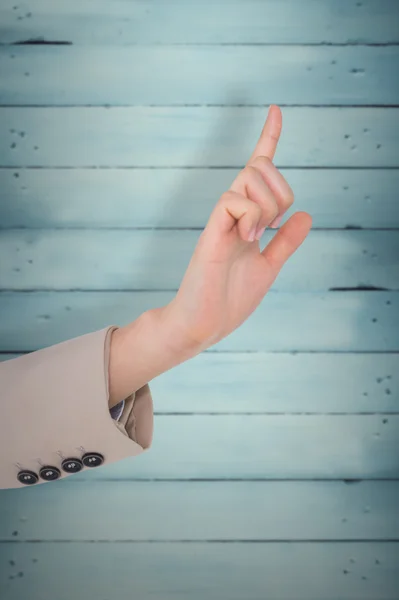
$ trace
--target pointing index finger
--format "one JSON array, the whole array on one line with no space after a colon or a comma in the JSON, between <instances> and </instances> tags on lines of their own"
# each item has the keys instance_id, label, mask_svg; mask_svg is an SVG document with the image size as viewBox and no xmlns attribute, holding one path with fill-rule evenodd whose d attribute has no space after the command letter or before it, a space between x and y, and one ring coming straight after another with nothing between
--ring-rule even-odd
<instances>
[{"instance_id":1,"label":"pointing index finger","mask_svg":"<svg viewBox=\"0 0 399 600\"><path fill-rule=\"evenodd\" d=\"M275 105L271 105L268 113L267 118L260 137L256 145L254 152L248 162L249 165L257 156L266 156L272 160L273 160L276 151L282 128L282 116L281 109Z\"/></svg>"}]
</instances>

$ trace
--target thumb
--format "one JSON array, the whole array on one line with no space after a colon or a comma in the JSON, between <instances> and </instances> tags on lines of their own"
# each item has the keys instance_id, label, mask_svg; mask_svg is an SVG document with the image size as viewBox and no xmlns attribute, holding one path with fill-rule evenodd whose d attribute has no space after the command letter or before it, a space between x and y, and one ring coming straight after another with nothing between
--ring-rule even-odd
<instances>
[{"instance_id":1,"label":"thumb","mask_svg":"<svg viewBox=\"0 0 399 600\"><path fill-rule=\"evenodd\" d=\"M298 248L306 238L312 226L312 218L307 212L297 212L279 229L273 238L261 253L267 261L272 270L275 278L288 259Z\"/></svg>"}]
</instances>

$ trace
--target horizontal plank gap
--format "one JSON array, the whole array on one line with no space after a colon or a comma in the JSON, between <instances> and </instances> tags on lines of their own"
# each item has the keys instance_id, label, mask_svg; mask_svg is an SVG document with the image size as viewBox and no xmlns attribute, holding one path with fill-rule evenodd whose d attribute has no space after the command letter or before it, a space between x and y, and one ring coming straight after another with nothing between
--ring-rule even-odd
<instances>
[{"instance_id":1,"label":"horizontal plank gap","mask_svg":"<svg viewBox=\"0 0 399 600\"><path fill-rule=\"evenodd\" d=\"M260 354L297 355L320 354L343 354L341 355L354 354L360 355L367 354L374 354L383 355L388 354L392 355L399 354L399 351L380 350L354 351L347 350L339 351L329 350L315 351L308 351L310 350L303 351L293 350L287 351L269 350L263 351L254 350L256 351L246 350L239 351L219 350L205 350L204 352L221 354ZM33 350L0 350L0 355L16 354L20 354L22 355L31 353ZM348 414L347 412L342 414Z\"/></svg>"},{"instance_id":2,"label":"horizontal plank gap","mask_svg":"<svg viewBox=\"0 0 399 600\"><path fill-rule=\"evenodd\" d=\"M288 351L270 350L266 351L250 350L238 350L240 351L232 350L233 351L225 350L208 350L203 350L202 354L206 353L227 354L257 354L261 353L285 355L329 354L341 354L345 355L352 354L361 355L365 354L394 355L399 354L399 350L353 350L355 351L345 350L342 351L338 350L294 350ZM37 350L17 350L1 350L0 355L5 354L22 354L20 355L28 354ZM19 291L19 293L23 293L26 291ZM1 296L2 291L0 291Z\"/></svg>"},{"instance_id":3,"label":"horizontal plank gap","mask_svg":"<svg viewBox=\"0 0 399 600\"><path fill-rule=\"evenodd\" d=\"M60 226L42 227L29 226L13 227L2 227L0 224L0 231L12 231L16 232L21 231L116 231L114 232L123 231L203 231L204 227L138 227L140 226L128 227L124 226L112 227L107 226L101 227L89 227L85 226L81 227ZM342 227L312 227L312 231L346 231L351 230L360 231L399 231L399 227L366 227L347 225ZM386 288L376 288L371 286L368 288L349 288L351 289L364 291L366 289L378 291L392 291ZM330 288L331 291L346 291L347 288Z\"/></svg>"},{"instance_id":4,"label":"horizontal plank gap","mask_svg":"<svg viewBox=\"0 0 399 600\"><path fill-rule=\"evenodd\" d=\"M83 167L79 166L63 166L57 165L53 166L31 165L27 166L19 165L11 165L7 166L0 166L0 170L4 169L13 170L90 170L131 170L135 169L158 170L167 170L171 169L176 170L202 170L206 169L213 170L232 170L243 169L246 165L191 165L181 166L177 165L165 166L152 166L148 165L144 166L137 166L131 165L127 166L91 165L87 165ZM291 170L333 170L350 171L354 170L361 171L371 171L375 170L382 171L390 171L399 169L399 162L397 166L348 166L344 167L323 165L324 166L289 166L278 164L274 164L278 169Z\"/></svg>"},{"instance_id":5,"label":"horizontal plank gap","mask_svg":"<svg viewBox=\"0 0 399 600\"><path fill-rule=\"evenodd\" d=\"M316 540L312 539L286 540L275 538L277 539L238 539L234 540L224 539L196 540L198 539L189 540L185 539L168 539L164 540L160 539L136 540L132 539L110 540L97 539L87 540L77 540L79 541L65 539L53 540L43 540L39 539L27 540L0 540L0 544L39 544L43 543L62 544L68 543L79 544L89 544L93 543L98 544L148 544L146 543L173 544L191 543L198 544L215 544L219 543L232 544L272 544L276 543L283 544L317 544L326 543L330 544L345 543L367 544L374 543L398 543L399 539L392 539L388 540L384 538L378 539L360 539L355 538L345 539L320 539Z\"/></svg>"},{"instance_id":6,"label":"horizontal plank gap","mask_svg":"<svg viewBox=\"0 0 399 600\"><path fill-rule=\"evenodd\" d=\"M384 42L365 42L353 40L346 42L329 42L325 41L319 42L292 43L288 42L275 42L271 43L263 42L174 42L165 43L163 42L139 43L135 43L121 44L122 47L136 46L143 47L172 47L176 46L203 47L220 46L239 47L243 46L256 47L282 47L286 46L291 47L317 47L321 46L338 47L348 47L352 46L369 47L382 47L399 46L399 41L395 40ZM33 38L31 39L8 43L0 43L0 47L9 47L21 45L74 45L71 41L48 41L44 39L37 39ZM97 46L103 47L103 44L89 44L90 47ZM120 46L117 44L105 44L105 46ZM86 45L80 44L75 44L80 47L84 47Z\"/></svg>"},{"instance_id":7,"label":"horizontal plank gap","mask_svg":"<svg viewBox=\"0 0 399 600\"><path fill-rule=\"evenodd\" d=\"M54 170L77 171L104 170L126 171L135 170L148 170L152 169L163 170L203 170L207 169L212 170L234 170L245 167L245 165L215 167L217 166L161 166L136 166L132 165L126 166L111 166L107 165L103 167L95 166L62 166L58 167L48 166L10 166L0 165L0 171L22 170L27 171L34 171L41 170L50 171ZM385 166L368 167L366 166L341 166L286 166L279 164L274 165L280 169L291 170L295 170L318 171L323 170L332 171L336 170L343 171L351 171L356 170L361 172L367 170L390 171L395 170L399 170L399 167Z\"/></svg>"},{"instance_id":8,"label":"horizontal plank gap","mask_svg":"<svg viewBox=\"0 0 399 600\"><path fill-rule=\"evenodd\" d=\"M399 411L372 412L374 411L366 412L313 412L309 411L305 412L282 412L264 411L242 412L237 411L203 412L158 412L154 411L154 416L215 416L227 416L231 415L242 416L291 416L363 416L390 416L399 415Z\"/></svg>"},{"instance_id":9,"label":"horizontal plank gap","mask_svg":"<svg viewBox=\"0 0 399 600\"><path fill-rule=\"evenodd\" d=\"M164 482L168 483L179 482L185 483L194 482L206 482L216 484L223 484L227 482L240 482L245 484L250 482L271 483L284 483L288 482L292 483L303 482L314 483L327 482L340 482L345 485L349 485L364 482L390 482L399 481L399 478L388 478L384 477L378 478L371 477L371 478L352 479L332 478L263 478L235 478L233 477L219 478L150 478L130 479L113 477L109 478L105 476L104 478L97 478L96 481L115 483L134 483L135 486L140 483L151 483ZM87 480L73 478L67 482L74 485L87 484Z\"/></svg>"},{"instance_id":10,"label":"horizontal plank gap","mask_svg":"<svg viewBox=\"0 0 399 600\"><path fill-rule=\"evenodd\" d=\"M206 104L186 103L164 104L124 104L120 103L111 105L107 104L34 104L4 104L0 103L0 110L3 108L27 108L31 109L40 108L55 108L59 109L66 108L103 108L107 109L118 108L208 108L268 108L269 104L252 104L248 103L242 104ZM346 109L349 108L372 108L397 109L399 104L347 104L343 105L339 103L333 104L310 104L306 103L300 104L295 103L289 104L285 104L279 103L279 107L284 108L340 108Z\"/></svg>"},{"instance_id":11,"label":"horizontal plank gap","mask_svg":"<svg viewBox=\"0 0 399 600\"><path fill-rule=\"evenodd\" d=\"M0 293L21 293L44 292L84 292L101 293L110 292L110 288L101 289L89 288L91 289L81 288L57 288L56 290L51 288L42 288L38 287L33 289L25 289L1 288ZM344 292L346 293L355 292L384 292L395 293L399 292L398 289L381 288L357 287L351 288L332 288L322 293ZM112 288L112 293L141 292L139 293L158 292L177 292L179 288L133 288ZM299 294L308 292L295 291L295 293ZM271 293L288 293L275 291Z\"/></svg>"}]
</instances>

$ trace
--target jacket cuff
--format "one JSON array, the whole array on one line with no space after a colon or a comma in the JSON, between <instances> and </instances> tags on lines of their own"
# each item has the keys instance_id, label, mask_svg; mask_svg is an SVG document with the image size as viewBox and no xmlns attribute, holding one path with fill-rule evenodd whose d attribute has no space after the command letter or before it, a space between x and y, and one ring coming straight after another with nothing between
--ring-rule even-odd
<instances>
[{"instance_id":1,"label":"jacket cuff","mask_svg":"<svg viewBox=\"0 0 399 600\"><path fill-rule=\"evenodd\" d=\"M120 431L141 446L143 450L147 449L151 446L153 435L153 405L152 396L148 383L146 385L134 392L124 400L124 405L122 413L114 424ZM107 331L105 342L104 359L104 368L106 380L107 402L109 398L109 366L111 339L112 333L119 328L115 326L110 326ZM132 360L134 363L134 356Z\"/></svg>"},{"instance_id":2,"label":"jacket cuff","mask_svg":"<svg viewBox=\"0 0 399 600\"><path fill-rule=\"evenodd\" d=\"M109 411L109 365L111 334L118 326L109 327L0 363L0 380L3 399L0 426L0 488L13 488L49 481L52 467L56 475L55 479L63 478L81 470L97 467L140 454L151 446L153 431L153 405L149 384L132 393L126 400L120 421L113 421ZM21 472L33 472L34 481L23 480ZM68 458L73 466L72 472L65 469ZM132 356L132 369L136 357ZM97 458L88 460L91 455Z\"/></svg>"}]
</instances>

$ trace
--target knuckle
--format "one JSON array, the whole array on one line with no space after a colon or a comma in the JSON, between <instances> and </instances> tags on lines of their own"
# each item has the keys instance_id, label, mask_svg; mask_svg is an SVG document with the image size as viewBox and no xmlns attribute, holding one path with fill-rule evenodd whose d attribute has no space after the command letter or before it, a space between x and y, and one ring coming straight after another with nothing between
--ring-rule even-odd
<instances>
[{"instance_id":1,"label":"knuckle","mask_svg":"<svg viewBox=\"0 0 399 600\"><path fill-rule=\"evenodd\" d=\"M273 219L273 220L277 218L279 216L280 212L279 208L277 204L276 203L273 207L272 215Z\"/></svg>"},{"instance_id":2,"label":"knuckle","mask_svg":"<svg viewBox=\"0 0 399 600\"><path fill-rule=\"evenodd\" d=\"M226 190L228 191L223 192L221 196L220 197L220 202L225 203L229 202L232 198L234 195L231 190Z\"/></svg>"},{"instance_id":3,"label":"knuckle","mask_svg":"<svg viewBox=\"0 0 399 600\"><path fill-rule=\"evenodd\" d=\"M257 222L259 227L260 224L263 224L264 217L264 213L259 205L255 203L251 203L251 206L249 206L248 213L251 217L252 221Z\"/></svg>"},{"instance_id":4,"label":"knuckle","mask_svg":"<svg viewBox=\"0 0 399 600\"><path fill-rule=\"evenodd\" d=\"M273 163L272 162L269 157L262 155L258 155L254 160L252 164L261 167L266 167Z\"/></svg>"},{"instance_id":5,"label":"knuckle","mask_svg":"<svg viewBox=\"0 0 399 600\"><path fill-rule=\"evenodd\" d=\"M290 206L294 203L295 197L294 193L291 187L287 184L288 186L287 196L286 199L288 206Z\"/></svg>"},{"instance_id":6,"label":"knuckle","mask_svg":"<svg viewBox=\"0 0 399 600\"><path fill-rule=\"evenodd\" d=\"M251 165L247 165L242 171L245 177L247 178L251 178L251 179L259 176L259 173L255 166Z\"/></svg>"}]
</instances>

